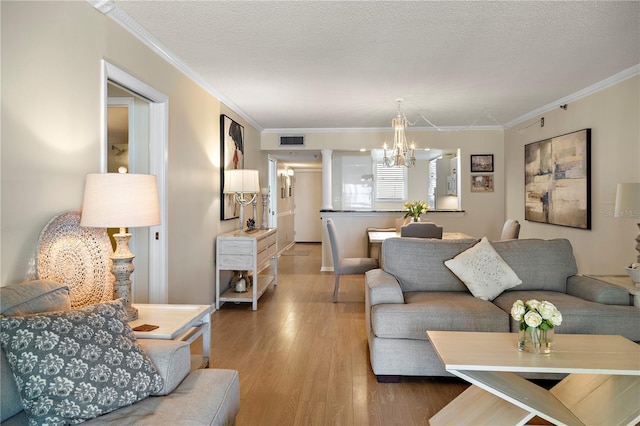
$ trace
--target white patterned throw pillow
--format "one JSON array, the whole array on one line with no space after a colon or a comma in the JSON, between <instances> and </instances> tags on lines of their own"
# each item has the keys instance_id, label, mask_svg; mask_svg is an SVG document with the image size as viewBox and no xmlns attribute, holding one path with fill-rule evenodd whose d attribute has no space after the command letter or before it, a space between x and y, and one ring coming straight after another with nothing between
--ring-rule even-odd
<instances>
[{"instance_id":1,"label":"white patterned throw pillow","mask_svg":"<svg viewBox=\"0 0 640 426\"><path fill-rule=\"evenodd\" d=\"M76 424L138 401L161 389L163 381L151 359L142 351L127 321L123 305L120 299L73 310L0 318L0 344L5 353L19 390L24 408L31 424L46 424L53 425Z\"/></svg>"},{"instance_id":2,"label":"white patterned throw pillow","mask_svg":"<svg viewBox=\"0 0 640 426\"><path fill-rule=\"evenodd\" d=\"M472 247L459 254L452 259L445 261L445 265L463 282L475 297L485 300L493 300L505 290L516 286L523 283L516 274L495 250L486 237L483 237L481 241Z\"/></svg>"}]
</instances>

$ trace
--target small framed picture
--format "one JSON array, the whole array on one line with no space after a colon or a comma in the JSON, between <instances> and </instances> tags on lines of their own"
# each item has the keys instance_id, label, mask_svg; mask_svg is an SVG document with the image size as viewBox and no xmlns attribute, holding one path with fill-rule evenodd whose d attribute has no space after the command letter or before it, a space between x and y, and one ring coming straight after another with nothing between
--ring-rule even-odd
<instances>
[{"instance_id":1,"label":"small framed picture","mask_svg":"<svg viewBox=\"0 0 640 426\"><path fill-rule=\"evenodd\" d=\"M491 174L484 175L471 175L471 192L493 192L494 188L493 175Z\"/></svg>"},{"instance_id":2,"label":"small framed picture","mask_svg":"<svg viewBox=\"0 0 640 426\"><path fill-rule=\"evenodd\" d=\"M483 154L481 155L471 155L471 172L494 172L494 154Z\"/></svg>"}]
</instances>

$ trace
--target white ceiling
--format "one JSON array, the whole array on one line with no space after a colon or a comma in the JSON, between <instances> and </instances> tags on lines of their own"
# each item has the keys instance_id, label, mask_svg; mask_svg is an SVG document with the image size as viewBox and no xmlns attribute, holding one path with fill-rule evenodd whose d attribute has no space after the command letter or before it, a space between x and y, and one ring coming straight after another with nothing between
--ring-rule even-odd
<instances>
[{"instance_id":1,"label":"white ceiling","mask_svg":"<svg viewBox=\"0 0 640 426\"><path fill-rule=\"evenodd\" d=\"M420 127L430 127L420 114L439 127L508 124L521 121L530 114L640 63L640 1L606 1L593 2L525 1L300 1L165 1L115 0L116 12L124 12L153 36L161 47L217 92L224 101L261 130L336 128L388 128L396 110L396 98L404 98L403 109L409 121Z\"/></svg>"}]
</instances>

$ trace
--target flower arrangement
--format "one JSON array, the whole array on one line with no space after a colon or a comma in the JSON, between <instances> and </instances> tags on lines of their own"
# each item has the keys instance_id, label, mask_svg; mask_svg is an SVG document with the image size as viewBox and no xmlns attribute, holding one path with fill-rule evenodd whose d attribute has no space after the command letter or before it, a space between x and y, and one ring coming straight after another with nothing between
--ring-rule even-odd
<instances>
[{"instance_id":1,"label":"flower arrangement","mask_svg":"<svg viewBox=\"0 0 640 426\"><path fill-rule=\"evenodd\" d=\"M518 349L527 351L543 353L550 353L553 345L553 334L549 333L555 326L559 326L562 322L562 316L559 310L551 302L532 299L525 302L521 300L516 300L512 306L511 311L512 318L520 322L519 331L519 338Z\"/></svg>"},{"instance_id":2,"label":"flower arrangement","mask_svg":"<svg viewBox=\"0 0 640 426\"><path fill-rule=\"evenodd\" d=\"M408 201L404 203L404 208L407 212L405 213L404 218L412 217L414 222L418 221L421 214L426 214L429 210L428 204L422 201L418 201L408 202Z\"/></svg>"}]
</instances>

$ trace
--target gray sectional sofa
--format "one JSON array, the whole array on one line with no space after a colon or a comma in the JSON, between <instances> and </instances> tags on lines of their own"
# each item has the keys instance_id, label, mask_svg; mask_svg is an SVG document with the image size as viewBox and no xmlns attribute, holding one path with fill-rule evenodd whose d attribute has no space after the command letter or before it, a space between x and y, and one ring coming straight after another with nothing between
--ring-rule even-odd
<instances>
[{"instance_id":1,"label":"gray sectional sofa","mask_svg":"<svg viewBox=\"0 0 640 426\"><path fill-rule=\"evenodd\" d=\"M446 240L403 238L392 238L384 242L382 255L384 268L367 272L365 279L365 296L366 324L372 369L380 381L394 381L400 376L449 376L427 338L426 330L502 332L517 332L519 324L509 316L513 301L534 299L550 301L558 307L563 317L563 323L554 329L556 333L591 334L616 334L640 342L640 309L634 306L628 291L608 283L579 275L570 242L565 239L545 240L527 239L492 242L492 246L523 282L519 285L506 290L491 301L474 297L461 280L445 266L444 262L474 246L478 240ZM516 346L516 338L514 333L514 351Z\"/></svg>"},{"instance_id":2,"label":"gray sectional sofa","mask_svg":"<svg viewBox=\"0 0 640 426\"><path fill-rule=\"evenodd\" d=\"M162 380L162 387L140 400L89 420L84 424L151 425L234 425L240 402L238 372L233 370L215 369L202 369L190 371L191 358L189 345L183 341L141 339L132 344L138 347L150 358ZM71 313L68 287L49 281L35 281L28 283L0 287L0 316L9 321L24 319L24 330L29 329L27 322L34 319L33 314L41 314L54 323L61 318L54 315ZM30 424L8 360L8 356L3 348L0 352L0 419L3 425L25 425ZM93 384L99 395L106 386L116 388L123 385L114 381L103 381L99 384L86 374L80 379L70 376L77 384L82 381L86 385ZM41 367L47 363L41 363L39 367L34 367L33 373L45 378L51 375L51 384L56 378L67 377L69 364L54 375ZM72 399L57 394L50 398L55 406L75 403ZM51 350L51 359L59 359L63 351L60 345ZM95 334L109 327L110 321L101 327L91 326ZM75 358L78 362L86 361L80 350ZM93 344L94 340L86 340L80 348ZM122 306L120 301L106 303ZM65 322L74 318L65 317L60 323ZM76 333L68 332L67 336L76 337ZM114 339L111 348L119 347ZM85 398L87 394L86 390L80 397ZM117 366L124 367L124 361ZM113 371L111 377L116 377ZM51 424L58 422L43 422Z\"/></svg>"}]
</instances>

